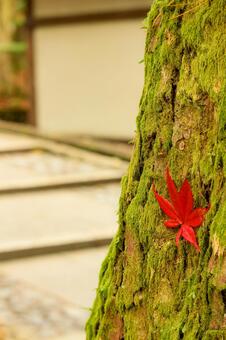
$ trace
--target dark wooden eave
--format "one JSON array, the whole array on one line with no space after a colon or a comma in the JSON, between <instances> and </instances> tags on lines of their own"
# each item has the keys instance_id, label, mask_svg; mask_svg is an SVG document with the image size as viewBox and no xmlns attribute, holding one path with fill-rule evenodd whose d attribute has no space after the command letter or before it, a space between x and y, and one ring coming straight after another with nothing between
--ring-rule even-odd
<instances>
[{"instance_id":1,"label":"dark wooden eave","mask_svg":"<svg viewBox=\"0 0 226 340\"><path fill-rule=\"evenodd\" d=\"M90 23L95 22L112 21L121 20L127 20L139 18L145 18L148 12L148 8L145 7L141 8L126 10L122 10L102 12L90 13L72 15L62 16L55 16L39 18L32 18L32 20L28 21L28 25L32 28L41 27L47 27L63 25L74 24Z\"/></svg>"}]
</instances>

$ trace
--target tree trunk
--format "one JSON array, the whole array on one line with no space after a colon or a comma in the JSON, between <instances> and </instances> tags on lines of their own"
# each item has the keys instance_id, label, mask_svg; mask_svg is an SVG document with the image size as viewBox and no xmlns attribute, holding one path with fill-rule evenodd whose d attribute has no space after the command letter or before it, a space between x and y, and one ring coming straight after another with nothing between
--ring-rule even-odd
<instances>
[{"instance_id":1,"label":"tree trunk","mask_svg":"<svg viewBox=\"0 0 226 340\"><path fill-rule=\"evenodd\" d=\"M226 31L225 18L225 0L155 0L147 18L147 36L145 52L145 82L138 116L134 151L127 174L123 179L119 213L119 230L110 247L109 252L101 268L96 298L87 327L87 339L115 340L124 339L133 340L226 339L226 175L226 102L224 98L226 87L225 64ZM201 250L199 254L190 243L181 238L178 249L175 243L175 229L168 229L163 224L165 217L158 205L151 188L153 181L160 194L167 198L165 178L165 168L169 165L172 176L179 188L184 178L188 178L193 192L195 207L205 207L210 203L211 207L201 227L197 229L197 237Z\"/></svg>"}]
</instances>

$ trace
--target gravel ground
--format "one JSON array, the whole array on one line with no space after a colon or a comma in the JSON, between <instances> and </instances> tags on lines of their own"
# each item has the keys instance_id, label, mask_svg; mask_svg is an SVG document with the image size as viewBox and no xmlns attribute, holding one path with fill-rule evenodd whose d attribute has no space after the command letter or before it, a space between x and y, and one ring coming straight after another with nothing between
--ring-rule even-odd
<instances>
[{"instance_id":1,"label":"gravel ground","mask_svg":"<svg viewBox=\"0 0 226 340\"><path fill-rule=\"evenodd\" d=\"M80 334L84 339L83 326L79 319L79 313L76 308L76 307L57 297L52 294L42 291L22 282L10 278L6 276L0 276L0 316L2 325L2 338L4 333L7 340L10 339L33 340L40 339L63 339L71 334Z\"/></svg>"},{"instance_id":2,"label":"gravel ground","mask_svg":"<svg viewBox=\"0 0 226 340\"><path fill-rule=\"evenodd\" d=\"M84 326L89 314L89 309L92 305L95 295L95 291L98 284L98 276L101 264L107 253L108 247L95 248L58 254L4 262L1 263L0 270L0 319L10 333L6 339L13 340L72 340L85 340Z\"/></svg>"}]
</instances>

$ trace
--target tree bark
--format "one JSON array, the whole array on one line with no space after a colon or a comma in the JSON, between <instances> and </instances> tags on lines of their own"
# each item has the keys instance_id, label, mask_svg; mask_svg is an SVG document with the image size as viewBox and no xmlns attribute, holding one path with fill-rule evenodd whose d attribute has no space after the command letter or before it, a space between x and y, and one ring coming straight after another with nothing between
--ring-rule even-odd
<instances>
[{"instance_id":1,"label":"tree bark","mask_svg":"<svg viewBox=\"0 0 226 340\"><path fill-rule=\"evenodd\" d=\"M101 268L96 298L86 327L88 339L114 340L125 339L131 340L218 339L226 339L226 153L226 101L224 97L226 88L225 65L226 32L225 1L221 0L171 0L155 0L146 20L147 34L145 53L145 82L137 122L134 152L126 176L123 178L119 212L119 228ZM211 207L202 225L197 231L197 238L201 249L200 253L189 243L181 238L178 249L175 244L175 229L168 229L163 224L165 217L158 205L151 188L153 181L160 194L167 198L165 178L165 170L168 164L178 188L187 177L193 190L195 207L205 207L210 203Z\"/></svg>"}]
</instances>

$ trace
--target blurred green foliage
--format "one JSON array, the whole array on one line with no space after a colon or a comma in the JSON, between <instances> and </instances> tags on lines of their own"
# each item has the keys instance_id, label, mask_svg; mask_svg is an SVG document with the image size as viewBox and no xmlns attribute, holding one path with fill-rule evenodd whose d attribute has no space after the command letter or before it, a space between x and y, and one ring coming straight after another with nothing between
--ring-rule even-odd
<instances>
[{"instance_id":1,"label":"blurred green foliage","mask_svg":"<svg viewBox=\"0 0 226 340\"><path fill-rule=\"evenodd\" d=\"M26 14L27 0L0 0L0 66L1 70L0 77L0 119L3 119L17 121L21 121L26 120L26 112L28 109L28 78L27 71L28 67L27 58L27 51L26 30L25 26L26 22Z\"/></svg>"},{"instance_id":2,"label":"blurred green foliage","mask_svg":"<svg viewBox=\"0 0 226 340\"><path fill-rule=\"evenodd\" d=\"M27 45L24 41L20 42L13 41L9 43L0 43L0 53L3 52L13 53L18 54L23 53L25 52L27 48Z\"/></svg>"}]
</instances>

